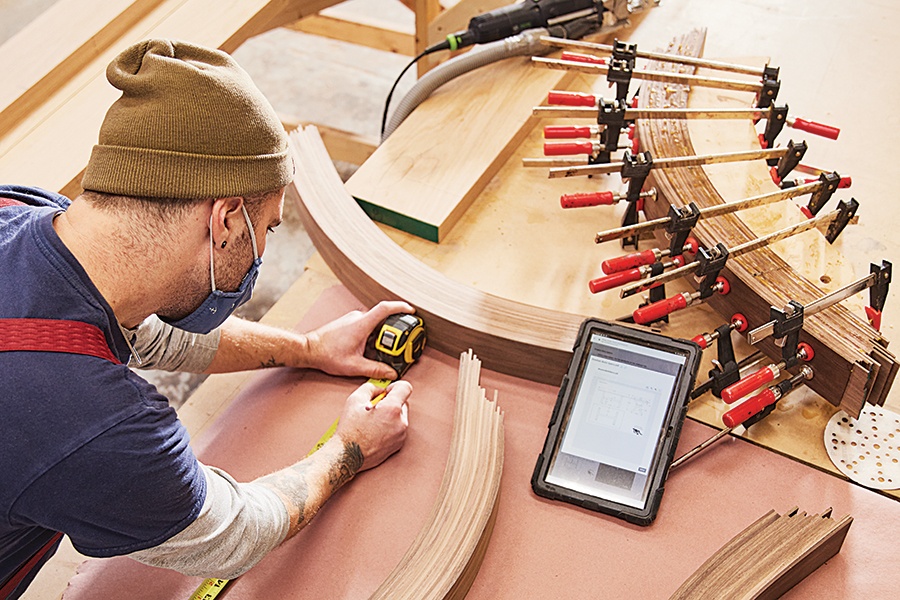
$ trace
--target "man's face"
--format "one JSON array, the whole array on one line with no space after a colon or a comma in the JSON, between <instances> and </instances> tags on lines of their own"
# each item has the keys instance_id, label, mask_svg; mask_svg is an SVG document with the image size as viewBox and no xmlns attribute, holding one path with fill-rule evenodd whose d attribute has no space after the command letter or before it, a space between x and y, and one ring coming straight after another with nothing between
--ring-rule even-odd
<instances>
[{"instance_id":1,"label":"man's face","mask_svg":"<svg viewBox=\"0 0 900 600\"><path fill-rule=\"evenodd\" d=\"M254 259L251 241L246 222L241 213L236 227L244 227L235 242L229 243L227 252L215 252L215 283L218 290L230 292L236 291L252 265ZM169 306L157 311L158 315L170 320L178 320L190 314L202 304L211 291L208 253L207 258L203 264L198 263L189 276L185 278L185 284L179 291L179 296L172 298ZM262 257L266 247L268 233L272 232L282 223L284 198L283 191L279 194L273 195L248 208L248 213L254 228L259 256Z\"/></svg>"}]
</instances>

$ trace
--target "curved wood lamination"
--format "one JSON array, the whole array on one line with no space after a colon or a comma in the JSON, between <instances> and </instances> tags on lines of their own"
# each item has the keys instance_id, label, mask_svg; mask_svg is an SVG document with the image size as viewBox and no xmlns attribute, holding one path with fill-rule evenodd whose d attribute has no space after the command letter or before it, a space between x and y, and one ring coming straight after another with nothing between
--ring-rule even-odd
<instances>
[{"instance_id":1,"label":"curved wood lamination","mask_svg":"<svg viewBox=\"0 0 900 600\"><path fill-rule=\"evenodd\" d=\"M835 305L805 320L801 340L811 345L815 351L814 368L817 376L807 384L832 404L839 405L851 414L858 415L864 403L883 404L890 381L875 386L879 374L883 383L895 368L893 357L883 350L884 340L878 332L842 305ZM710 305L727 318L738 311L744 314L753 326L769 321L769 306L783 307L790 299L806 305L825 293L798 273L770 248L763 248L729 260L722 273L731 285L731 292L724 296L716 294L709 300ZM701 166L675 169L653 169L647 181L659 191L655 199L645 202L644 209L649 220L666 216L670 205L682 206L694 201L700 208L718 205L725 202ZM637 129L643 150L648 150L655 156L674 157L695 155L686 119L638 120ZM758 237L735 213L702 220L694 229L694 234L703 245L714 245L720 242L731 248ZM640 95L641 107L656 108L687 107L687 87L645 82ZM672 51L691 56L699 56L706 32L697 31L684 37ZM777 362L781 359L781 348L770 338L759 344L759 348ZM647 67L655 70L678 69L678 64L656 63Z\"/></svg>"},{"instance_id":2,"label":"curved wood lamination","mask_svg":"<svg viewBox=\"0 0 900 600\"><path fill-rule=\"evenodd\" d=\"M539 308L493 296L452 280L425 265L395 244L370 220L346 191L314 126L290 134L298 173L287 195L297 198L303 224L325 261L343 283L363 302L373 304L388 297L402 299L412 304L428 323L430 347L454 355L474 347L487 368L529 380L557 385L565 373L579 326L586 317Z\"/></svg>"},{"instance_id":3,"label":"curved wood lamination","mask_svg":"<svg viewBox=\"0 0 900 600\"><path fill-rule=\"evenodd\" d=\"M371 222L344 188L317 134L309 128L291 134L299 172L288 194L297 197L303 223L327 264L356 296L370 305L384 298L401 298L412 303L428 321L434 348L455 355L470 347L477 348L487 368L530 380L557 385L565 371L582 316L535 307L488 294L449 279L404 251ZM880 334L844 307L835 305L806 320L801 339L814 347L816 376L808 385L821 396L856 416L865 402L882 405L898 366ZM731 283L731 294L710 298L710 305L727 319L736 311L745 314L753 325L769 321L769 306L783 306L790 298L807 304L823 293L771 250L763 248L732 260L723 272ZM648 219L666 215L669 204L682 205L694 200L701 208L724 202L701 166L651 171L650 182L659 192L657 200L644 203ZM638 133L644 147L660 157L694 154L686 120L638 120ZM736 215L725 215L703 221L694 231L702 243L722 242L729 247L757 237ZM686 106L688 91L678 86L647 84L640 100L649 107ZM698 55L704 38L702 32L681 43L679 51ZM776 362L780 360L781 350L770 338L758 346Z\"/></svg>"}]
</instances>

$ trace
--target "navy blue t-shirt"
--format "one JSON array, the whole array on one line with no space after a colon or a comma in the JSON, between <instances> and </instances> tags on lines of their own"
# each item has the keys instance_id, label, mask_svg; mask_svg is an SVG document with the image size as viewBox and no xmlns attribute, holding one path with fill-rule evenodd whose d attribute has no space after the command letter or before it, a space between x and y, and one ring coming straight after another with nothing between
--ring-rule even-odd
<instances>
[{"instance_id":1,"label":"navy blue t-shirt","mask_svg":"<svg viewBox=\"0 0 900 600\"><path fill-rule=\"evenodd\" d=\"M156 546L187 527L198 515L206 495L206 479L188 443L188 435L165 397L126 366L91 356L46 352L0 352L0 585L58 531L65 533L82 554L104 558ZM0 196L25 202L31 206L0 207L0 318L43 318L82 321L100 328L115 356L127 364L130 352L112 311L76 259L62 243L52 226L54 216L68 207L69 200L60 195L32 188L0 185Z\"/></svg>"}]
</instances>

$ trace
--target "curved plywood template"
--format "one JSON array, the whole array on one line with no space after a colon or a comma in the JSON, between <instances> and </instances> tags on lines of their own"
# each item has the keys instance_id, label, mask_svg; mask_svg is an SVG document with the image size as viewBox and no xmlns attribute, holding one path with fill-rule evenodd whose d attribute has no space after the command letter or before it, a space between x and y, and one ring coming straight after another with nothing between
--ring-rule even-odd
<instances>
[{"instance_id":1,"label":"curved plywood template","mask_svg":"<svg viewBox=\"0 0 900 600\"><path fill-rule=\"evenodd\" d=\"M587 317L544 309L512 301L485 293L450 279L419 261L398 246L371 221L345 189L315 128L308 127L290 134L297 170L294 182L288 189L288 196L297 198L303 224L325 261L343 283L362 301L371 305L385 299L402 299L412 304L428 323L430 345L447 354L456 355L470 348L476 349L486 368L529 380L558 385L565 372L580 323Z\"/></svg>"}]
</instances>

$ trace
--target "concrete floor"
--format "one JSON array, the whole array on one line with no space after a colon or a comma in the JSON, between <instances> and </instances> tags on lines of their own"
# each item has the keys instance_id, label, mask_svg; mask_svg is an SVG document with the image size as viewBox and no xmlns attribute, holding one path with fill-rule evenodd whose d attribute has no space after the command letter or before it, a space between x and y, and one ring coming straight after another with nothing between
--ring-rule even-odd
<instances>
[{"instance_id":1,"label":"concrete floor","mask_svg":"<svg viewBox=\"0 0 900 600\"><path fill-rule=\"evenodd\" d=\"M324 125L374 139L378 138L384 100L396 76L410 58L285 29L276 29L250 39L234 52L234 57L249 73L285 122L310 122ZM295 207L287 203L284 213L284 223L270 239L253 297L236 315L257 321L299 276L309 258L315 251L299 220ZM371 15L413 31L414 15L397 0L350 0L324 12L338 16ZM57 0L0 0L0 45L8 39ZM145 371L141 374L151 382L178 408L204 379L204 375ZM346 181L357 166L340 162L338 169ZM396 99L413 83L412 73L408 73L396 93ZM24 184L29 182L6 182Z\"/></svg>"}]
</instances>

